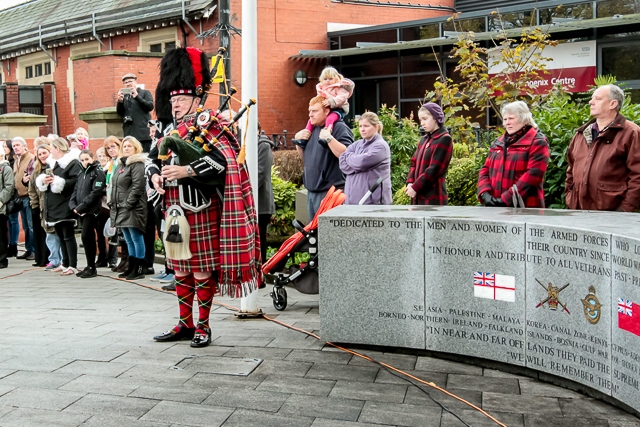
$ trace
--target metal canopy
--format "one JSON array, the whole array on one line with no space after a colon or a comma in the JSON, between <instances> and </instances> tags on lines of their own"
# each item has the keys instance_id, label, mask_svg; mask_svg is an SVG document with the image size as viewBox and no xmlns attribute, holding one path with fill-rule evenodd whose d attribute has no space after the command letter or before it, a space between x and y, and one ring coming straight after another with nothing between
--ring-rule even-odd
<instances>
[{"instance_id":1,"label":"metal canopy","mask_svg":"<svg viewBox=\"0 0 640 427\"><path fill-rule=\"evenodd\" d=\"M453 45L458 39L454 36L408 41L404 41L393 43L371 45L363 44L358 47L338 50L301 50L299 54L290 57L290 59L325 58L342 57L403 50L426 48L447 45ZM621 15L610 17L556 23L538 27L552 34L598 28L630 25L640 23L640 12L639 14ZM502 37L503 31L497 32L487 32L475 33L474 40L489 40ZM504 34L510 38L516 38L520 36L523 30L531 29L536 27L525 27L505 30Z\"/></svg>"}]
</instances>

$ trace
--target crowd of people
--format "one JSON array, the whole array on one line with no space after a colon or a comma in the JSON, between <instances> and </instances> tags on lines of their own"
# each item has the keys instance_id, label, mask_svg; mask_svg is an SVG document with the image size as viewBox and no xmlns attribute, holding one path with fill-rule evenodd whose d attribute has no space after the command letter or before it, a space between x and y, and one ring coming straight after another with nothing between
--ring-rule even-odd
<instances>
[{"instance_id":1,"label":"crowd of people","mask_svg":"<svg viewBox=\"0 0 640 427\"><path fill-rule=\"evenodd\" d=\"M166 283L164 289L176 291L180 316L177 325L153 339L157 341L191 340L191 347L206 347L211 341L209 318L213 294L246 297L262 286L261 263L266 257L266 228L275 209L270 175L273 145L267 137L258 139L258 182L252 190L237 137L229 127L229 115L203 109L203 93L209 88L211 79L203 52L194 48L178 48L169 52L161 62L155 105L151 93L137 86L137 77L130 73L122 77L124 87L116 94L118 111L123 118L124 139L109 135L95 153L88 148L89 135L83 127L65 138L54 135L35 138L32 150L21 136L0 143L0 268L7 268L9 257L33 261L33 266L85 279L96 277L98 268L110 268L122 278L134 281L153 273L155 235L162 237L166 248L165 270L150 279ZM356 142L351 130L342 120L349 109L348 102L355 85L330 66L323 71L315 98L310 99L308 127L296 133L294 142L304 164L304 183L308 193L309 218L313 218L331 186L345 191L347 204L392 204L391 151L382 135L383 127L377 114L365 111L358 119L360 138ZM590 102L592 120L577 130L567 152L566 198L569 209L637 211L640 204L640 128L619 113L625 98L622 90L613 84L596 89ZM478 202L487 207L502 206L544 208L543 182L549 159L549 141L540 131L525 101L515 101L502 106L504 133L493 142L478 178ZM417 112L423 132L407 171L405 192L413 205L447 205L446 177L454 142L445 125L445 115L440 105L428 101ZM201 149L194 158L192 149L180 153L180 143L195 144L191 138L199 134ZM79 269L76 231L79 227L86 260L84 269ZM24 253L17 252L21 224L25 242ZM199 321L193 320L193 304L198 301ZM253 191L259 193L259 216L254 205ZM154 106L158 120L149 119Z\"/></svg>"},{"instance_id":2,"label":"crowd of people","mask_svg":"<svg viewBox=\"0 0 640 427\"><path fill-rule=\"evenodd\" d=\"M141 236L146 228L147 195L144 176L144 158L140 144L134 137L127 137L122 142L114 136L107 138L96 154L88 148L88 134L81 128L75 133L64 138L52 134L36 138L31 151L23 138L17 137L10 141L0 141L0 234L0 268L7 268L9 258L33 261L32 266L66 275L75 275L81 278L97 277L97 268L110 267L117 270L117 247L121 244L123 254L128 254L127 247L138 243L140 239L130 240L130 235ZM142 273L150 273L144 263L144 243L141 251L135 246L133 258L124 268L122 277L139 278ZM77 228L81 229L81 239L86 259L86 268L78 270L78 246L75 235ZM19 218L21 219L25 243L23 252L18 254ZM105 229L116 228L114 236L107 241ZM122 245L117 239L120 232L128 245ZM128 172L133 168L137 175L132 179ZM110 203L111 196L122 203ZM129 194L131 205L126 202Z\"/></svg>"},{"instance_id":3,"label":"crowd of people","mask_svg":"<svg viewBox=\"0 0 640 427\"><path fill-rule=\"evenodd\" d=\"M355 85L329 66L321 75L316 96L309 101L309 125L297 133L293 141L304 162L304 184L308 192L308 214L313 218L323 198L332 186L345 191L347 204L391 204L391 155L389 146L382 136L382 125L376 113L366 112L360 116L358 122L361 139L355 142L352 132L340 119L348 109L348 99ZM590 102L591 120L575 132L567 153L566 200L569 209L636 211L640 208L640 127L619 114L625 98L623 91L616 85L604 85L595 90ZM550 156L548 139L539 129L527 104L521 100L503 105L501 112L505 132L491 144L487 158L479 173L477 187L478 202L488 207L545 208L544 180ZM418 143L407 173L405 192L413 205L447 205L446 177L453 150L453 140L444 124L446 115L438 104L429 101L419 109L418 116L424 135Z\"/></svg>"}]
</instances>

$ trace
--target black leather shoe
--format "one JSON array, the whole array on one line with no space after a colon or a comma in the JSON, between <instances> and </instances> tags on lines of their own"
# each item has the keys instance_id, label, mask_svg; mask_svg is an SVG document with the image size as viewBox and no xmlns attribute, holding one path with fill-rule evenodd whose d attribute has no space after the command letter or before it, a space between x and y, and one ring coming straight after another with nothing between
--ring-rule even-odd
<instances>
[{"instance_id":1,"label":"black leather shoe","mask_svg":"<svg viewBox=\"0 0 640 427\"><path fill-rule=\"evenodd\" d=\"M195 333L190 345L192 347L205 347L209 345L211 341L211 332L209 328L204 328Z\"/></svg>"},{"instance_id":2,"label":"black leather shoe","mask_svg":"<svg viewBox=\"0 0 640 427\"><path fill-rule=\"evenodd\" d=\"M16 259L28 259L32 254L28 252L24 252L22 255L16 256Z\"/></svg>"},{"instance_id":3,"label":"black leather shoe","mask_svg":"<svg viewBox=\"0 0 640 427\"><path fill-rule=\"evenodd\" d=\"M168 342L182 340L189 340L194 339L195 328L189 328L181 325L176 333L175 328L173 328L162 334L157 336L154 336L153 339L158 342Z\"/></svg>"},{"instance_id":4,"label":"black leather shoe","mask_svg":"<svg viewBox=\"0 0 640 427\"><path fill-rule=\"evenodd\" d=\"M17 245L9 245L8 248L7 257L13 257L17 256L18 252Z\"/></svg>"},{"instance_id":5,"label":"black leather shoe","mask_svg":"<svg viewBox=\"0 0 640 427\"><path fill-rule=\"evenodd\" d=\"M0 265L0 269L8 268L8 262L1 262Z\"/></svg>"},{"instance_id":6,"label":"black leather shoe","mask_svg":"<svg viewBox=\"0 0 640 427\"><path fill-rule=\"evenodd\" d=\"M83 278L92 278L97 276L97 272L95 267L86 267L78 276L78 277Z\"/></svg>"},{"instance_id":7,"label":"black leather shoe","mask_svg":"<svg viewBox=\"0 0 640 427\"><path fill-rule=\"evenodd\" d=\"M96 267L99 268L103 268L109 266L109 265L106 260L99 260L98 262L97 260Z\"/></svg>"},{"instance_id":8,"label":"black leather shoe","mask_svg":"<svg viewBox=\"0 0 640 427\"><path fill-rule=\"evenodd\" d=\"M143 273L146 275L154 275L155 273L155 271L153 267L144 267L143 269Z\"/></svg>"},{"instance_id":9,"label":"black leather shoe","mask_svg":"<svg viewBox=\"0 0 640 427\"><path fill-rule=\"evenodd\" d=\"M90 269L90 267L88 266L86 267L82 270L77 273L76 274L77 277L81 277L81 275L82 275Z\"/></svg>"}]
</instances>

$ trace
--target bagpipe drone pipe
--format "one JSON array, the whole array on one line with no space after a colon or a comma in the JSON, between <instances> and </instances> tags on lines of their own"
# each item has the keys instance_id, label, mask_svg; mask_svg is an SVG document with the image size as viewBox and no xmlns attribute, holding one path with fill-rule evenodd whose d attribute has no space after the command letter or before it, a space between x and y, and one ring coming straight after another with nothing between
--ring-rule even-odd
<instances>
[{"instance_id":1,"label":"bagpipe drone pipe","mask_svg":"<svg viewBox=\"0 0 640 427\"><path fill-rule=\"evenodd\" d=\"M233 86L223 96L219 108L215 111L203 109L209 93L202 88L198 86L196 94L201 100L196 110L196 116L177 126L174 125L175 129L159 143L158 158L164 161L168 160L171 152L177 156L179 165L186 165L199 160L206 156L217 157L217 151L215 147L221 138L225 138L239 157L239 163L243 163L245 157L240 154L241 146L236 136L231 130L234 124L248 111L251 106L256 104L256 100L252 99L240 109L236 115L230 120L222 115L237 91ZM219 186L224 184L224 174L212 174L204 181L200 179L195 179L201 184L212 186ZM224 56L226 49L220 47L212 68L212 75L217 69Z\"/></svg>"}]
</instances>

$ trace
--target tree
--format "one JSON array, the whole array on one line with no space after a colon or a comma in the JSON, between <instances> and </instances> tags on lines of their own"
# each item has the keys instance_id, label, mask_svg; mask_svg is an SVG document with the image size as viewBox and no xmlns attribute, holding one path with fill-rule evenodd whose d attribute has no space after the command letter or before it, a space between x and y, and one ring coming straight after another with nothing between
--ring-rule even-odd
<instances>
[{"instance_id":1,"label":"tree","mask_svg":"<svg viewBox=\"0 0 640 427\"><path fill-rule=\"evenodd\" d=\"M445 123L451 130L456 141L468 143L475 142L474 126L469 112L473 109L478 110L478 116L483 116L488 107L501 119L500 105L526 97L529 105L538 105L544 96L537 93L534 82L548 72L545 65L549 59L543 56L544 47L557 45L557 41L551 40L549 34L538 28L522 28L519 37L508 37L514 32L506 30L500 14L492 11L492 18L501 24L501 31L497 37L491 41L495 47L491 49L485 48L476 40L473 32L461 32L450 56L459 60L454 71L459 78L459 83L450 77L445 77L441 70L441 76L434 85L434 90L426 93L426 100L439 100L445 112ZM456 29L459 14L454 14L450 19Z\"/></svg>"}]
</instances>

